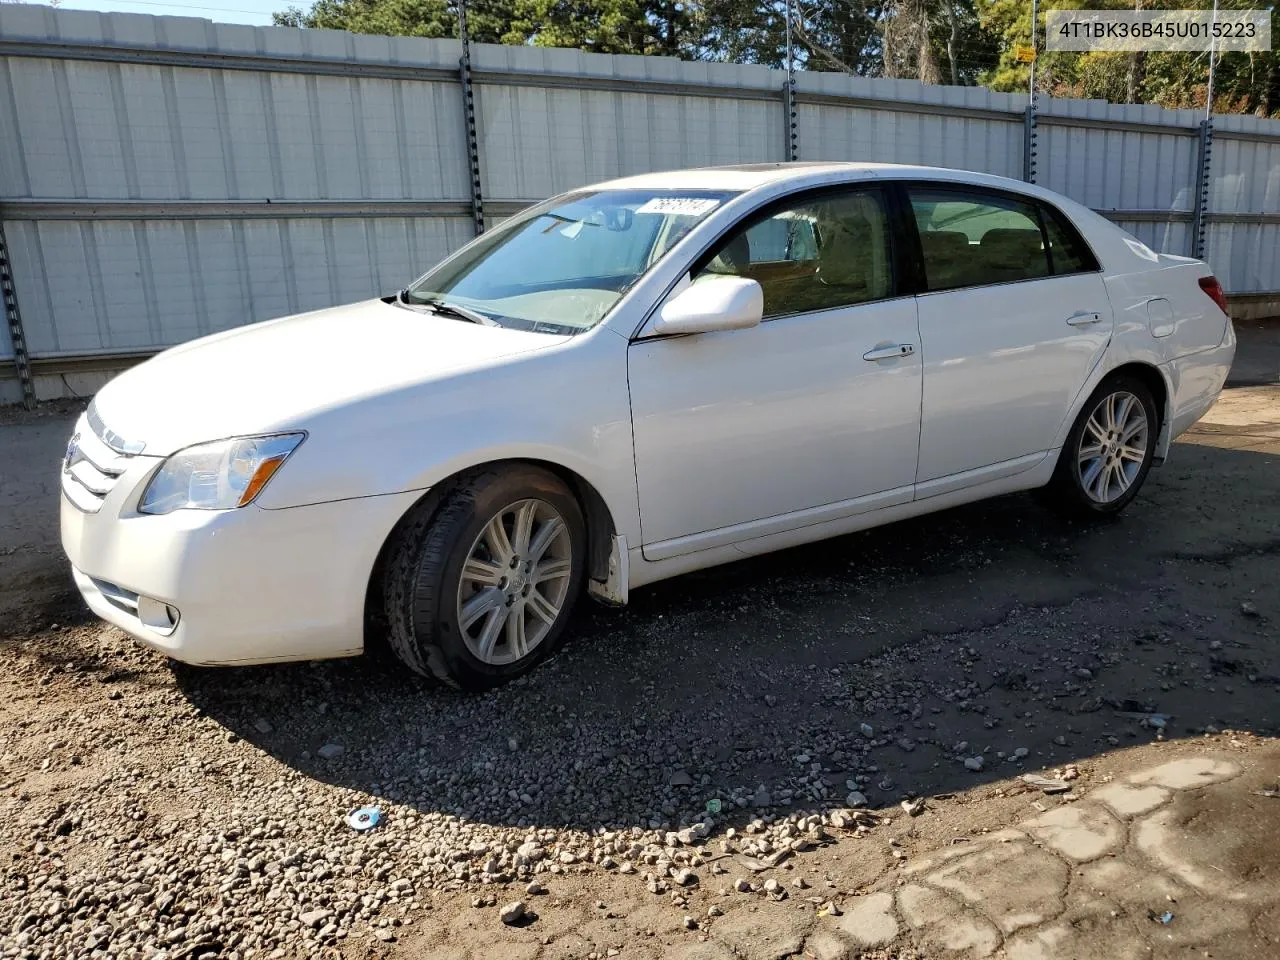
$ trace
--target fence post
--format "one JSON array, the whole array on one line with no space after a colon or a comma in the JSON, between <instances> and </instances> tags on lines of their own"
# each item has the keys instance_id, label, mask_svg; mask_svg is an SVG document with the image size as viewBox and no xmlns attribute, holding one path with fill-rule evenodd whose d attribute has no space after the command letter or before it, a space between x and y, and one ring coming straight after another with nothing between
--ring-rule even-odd
<instances>
[{"instance_id":1,"label":"fence post","mask_svg":"<svg viewBox=\"0 0 1280 960\"><path fill-rule=\"evenodd\" d=\"M794 94L790 79L784 82L783 93L785 121L785 160L790 161L798 160L798 134Z\"/></svg>"},{"instance_id":2,"label":"fence post","mask_svg":"<svg viewBox=\"0 0 1280 960\"><path fill-rule=\"evenodd\" d=\"M786 54L786 78L783 91L785 121L785 160L790 161L798 160L798 128L795 104L794 83L795 76L794 67L794 54L792 40L792 0L785 0Z\"/></svg>"},{"instance_id":3,"label":"fence post","mask_svg":"<svg viewBox=\"0 0 1280 960\"><path fill-rule=\"evenodd\" d=\"M19 311L7 246L2 225L0 225L0 299L2 299L9 328L14 355L13 359L22 390L24 407L33 410L36 400L24 332Z\"/></svg>"},{"instance_id":4,"label":"fence post","mask_svg":"<svg viewBox=\"0 0 1280 960\"><path fill-rule=\"evenodd\" d=\"M478 237L485 230L479 151L470 55L469 39L466 20L466 0L459 0L458 10L460 39L462 44L462 55L459 66L463 97L464 115L471 187L471 201L475 233Z\"/></svg>"},{"instance_id":5,"label":"fence post","mask_svg":"<svg viewBox=\"0 0 1280 960\"><path fill-rule=\"evenodd\" d=\"M1025 182L1036 183L1037 125L1037 117L1034 95L1025 110L1024 117L1023 146L1023 178Z\"/></svg>"},{"instance_id":6,"label":"fence post","mask_svg":"<svg viewBox=\"0 0 1280 960\"><path fill-rule=\"evenodd\" d=\"M1023 140L1023 178L1025 182L1035 183L1036 174L1037 122L1036 114L1037 110L1036 71L1038 52L1038 0L1031 0L1031 58L1029 68L1028 104L1025 110Z\"/></svg>"},{"instance_id":7,"label":"fence post","mask_svg":"<svg viewBox=\"0 0 1280 960\"><path fill-rule=\"evenodd\" d=\"M1203 260L1205 252L1206 218L1209 199L1213 127L1211 118L1207 118L1198 125L1198 150L1191 244L1191 256Z\"/></svg>"}]
</instances>

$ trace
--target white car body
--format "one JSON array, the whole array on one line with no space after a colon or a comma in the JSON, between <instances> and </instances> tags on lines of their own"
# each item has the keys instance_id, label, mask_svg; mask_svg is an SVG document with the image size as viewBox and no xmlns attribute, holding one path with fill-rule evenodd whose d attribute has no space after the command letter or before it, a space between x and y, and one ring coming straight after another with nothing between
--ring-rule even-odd
<instances>
[{"instance_id":1,"label":"white car body","mask_svg":"<svg viewBox=\"0 0 1280 960\"><path fill-rule=\"evenodd\" d=\"M168 350L106 384L77 428L78 465L62 474L61 538L80 590L95 613L172 658L198 664L241 664L353 655L363 650L366 599L378 556L397 522L432 488L465 469L495 461L526 460L551 465L571 482L584 503L593 545L592 593L618 603L633 589L673 575L989 497L1045 485L1080 406L1106 374L1131 364L1158 378L1162 415L1156 458L1213 404L1227 376L1236 344L1230 321L1197 284L1210 271L1199 261L1153 253L1091 211L1040 187L975 173L875 164L811 164L713 169L643 175L604 186L738 190L638 279L597 326L573 337L523 332L414 313L380 299L244 327ZM657 307L684 288L691 262L712 240L750 212L797 190L861 182L961 183L1041 199L1066 214L1096 254L1101 271L899 297L693 337L652 336ZM251 504L237 509L141 514L138 498L166 457L190 445L223 438L304 431L307 438ZM894 344L914 345L908 355L867 362L862 354ZM177 611L176 627L155 618L156 603ZM1083 311L1098 315L1081 327L1066 322Z\"/></svg>"}]
</instances>

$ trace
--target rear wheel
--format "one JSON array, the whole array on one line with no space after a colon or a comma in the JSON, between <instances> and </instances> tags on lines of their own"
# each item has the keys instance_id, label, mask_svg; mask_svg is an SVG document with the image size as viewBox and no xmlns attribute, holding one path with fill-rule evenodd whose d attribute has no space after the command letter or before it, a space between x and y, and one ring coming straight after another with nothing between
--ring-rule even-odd
<instances>
[{"instance_id":1,"label":"rear wheel","mask_svg":"<svg viewBox=\"0 0 1280 960\"><path fill-rule=\"evenodd\" d=\"M1046 491L1052 505L1072 514L1084 518L1114 516L1124 509L1136 496L1152 466L1160 425L1158 411L1150 389L1138 378L1121 375L1106 379L1090 397L1082 409L1065 442L1053 477Z\"/></svg>"},{"instance_id":2,"label":"rear wheel","mask_svg":"<svg viewBox=\"0 0 1280 960\"><path fill-rule=\"evenodd\" d=\"M554 651L583 582L586 538L582 512L575 497L555 475L531 465L483 472L464 480L437 503L425 502L403 524L386 566L384 592L391 647L400 660L416 672L464 689L484 690L526 672Z\"/></svg>"}]
</instances>

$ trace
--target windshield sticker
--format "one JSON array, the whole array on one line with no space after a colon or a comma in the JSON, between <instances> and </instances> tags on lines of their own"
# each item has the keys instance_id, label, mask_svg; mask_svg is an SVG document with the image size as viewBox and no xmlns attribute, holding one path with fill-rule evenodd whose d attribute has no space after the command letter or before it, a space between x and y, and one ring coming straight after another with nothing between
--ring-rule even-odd
<instances>
[{"instance_id":1,"label":"windshield sticker","mask_svg":"<svg viewBox=\"0 0 1280 960\"><path fill-rule=\"evenodd\" d=\"M717 199L688 197L661 197L651 199L642 205L636 210L636 214L656 214L672 216L703 216L719 205L721 201Z\"/></svg>"}]
</instances>

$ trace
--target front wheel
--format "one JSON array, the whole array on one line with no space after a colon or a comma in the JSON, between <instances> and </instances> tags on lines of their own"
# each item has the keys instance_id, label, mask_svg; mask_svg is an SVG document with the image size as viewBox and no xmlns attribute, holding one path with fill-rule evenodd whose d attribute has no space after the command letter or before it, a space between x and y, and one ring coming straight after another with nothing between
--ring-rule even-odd
<instances>
[{"instance_id":1,"label":"front wheel","mask_svg":"<svg viewBox=\"0 0 1280 960\"><path fill-rule=\"evenodd\" d=\"M530 465L483 472L464 480L437 505L424 503L405 521L385 567L384 594L391 647L400 660L416 672L465 689L484 690L523 674L553 652L581 587L585 569L585 524L576 498L556 475Z\"/></svg>"},{"instance_id":2,"label":"front wheel","mask_svg":"<svg viewBox=\"0 0 1280 960\"><path fill-rule=\"evenodd\" d=\"M1159 430L1159 414L1150 389L1138 378L1121 375L1106 379L1086 402L1066 439L1053 477L1046 491L1052 505L1074 515L1087 518L1113 516L1123 510L1136 496L1152 466Z\"/></svg>"}]
</instances>

